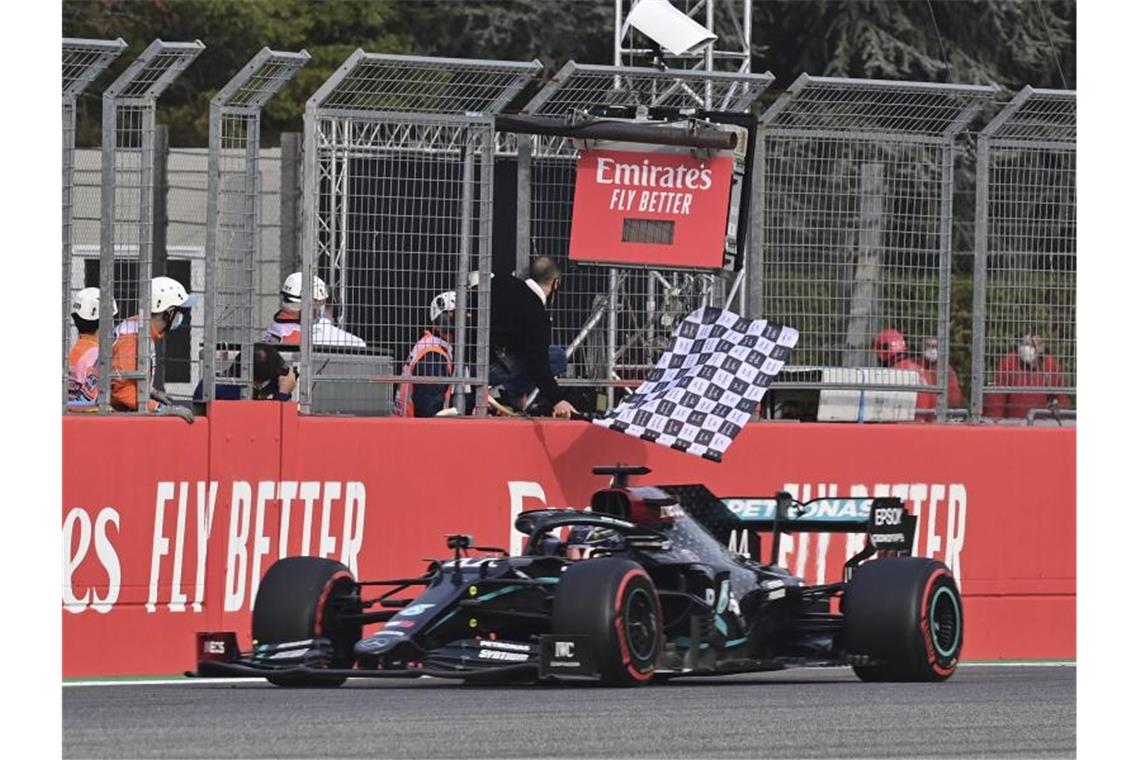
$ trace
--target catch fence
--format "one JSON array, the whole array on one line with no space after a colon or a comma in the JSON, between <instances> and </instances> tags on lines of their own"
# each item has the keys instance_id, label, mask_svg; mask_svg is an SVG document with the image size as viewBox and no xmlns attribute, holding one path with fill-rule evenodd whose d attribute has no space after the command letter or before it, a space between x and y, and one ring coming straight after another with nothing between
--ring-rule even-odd
<instances>
[{"instance_id":1,"label":"catch fence","mask_svg":"<svg viewBox=\"0 0 1140 760\"><path fill-rule=\"evenodd\" d=\"M971 410L977 415L1000 416L1009 399L1026 393L1045 394L1068 405L1075 390L1076 366L1076 91L1038 90L1027 86L981 131L978 141ZM1040 339L1035 348L1043 354L1026 364L1017 353L1028 332Z\"/></svg>"},{"instance_id":2,"label":"catch fence","mask_svg":"<svg viewBox=\"0 0 1140 760\"><path fill-rule=\"evenodd\" d=\"M256 307L258 254L260 247L260 110L310 59L308 52L283 52L264 48L211 100L208 172L205 289L205 348L203 356L203 398L208 401L215 398L215 385L220 382L235 388L242 399L252 397L254 346L264 328Z\"/></svg>"},{"instance_id":3,"label":"catch fence","mask_svg":"<svg viewBox=\"0 0 1140 760\"><path fill-rule=\"evenodd\" d=\"M113 41L73 38L64 38L62 45L62 281L63 311L62 324L63 355L62 392L63 406L67 408L69 396L69 366L68 347L72 341L73 326L69 316L72 300L72 264L73 193L75 182L75 159L76 99L128 46L121 38Z\"/></svg>"},{"instance_id":4,"label":"catch fence","mask_svg":"<svg viewBox=\"0 0 1140 760\"><path fill-rule=\"evenodd\" d=\"M121 41L64 41L63 139L64 366L66 371L71 293L88 283L117 299L120 319L147 316L151 275L167 273L205 297L188 330L158 344L158 381L186 396L200 378L207 399L222 382L250 395L252 351L276 305L282 279L296 268L326 280L330 297L325 309L314 310L311 286L303 292L300 351L300 408L309 413L392 414L405 358L428 326L447 332L454 351L448 371L416 382L453 388L453 405L479 414L489 366L490 272L524 274L534 256L552 255L565 269L562 287L552 305L554 340L571 354L569 386L604 389L609 399L574 399L588 408L613 404L615 388L639 384L684 314L707 303L798 327L801 339L776 388L936 391L940 418L947 415L952 197L955 140L997 94L993 87L801 77L763 110L759 102L772 76L568 64L548 80L539 79L540 64L354 53L306 104L304 151L260 149L260 108L304 63L308 55L262 50L212 102L210 147L166 149L154 114L156 99L199 54L203 44L155 42L104 92L102 152L74 150L74 100L125 46ZM1069 399L1075 390L1075 92L1023 89L979 134L970 410L982 417L993 395L1033 392ZM736 230L737 265L718 270L617 267L571 263L568 253L580 139L495 131L495 117L520 110L524 115L564 120L633 119L657 124L694 118L751 129L752 164L745 168L751 207L747 229ZM906 357L918 362L927 339L938 344L936 369L919 373L880 366L872 341L882 328L898 329L908 342ZM1052 368L1030 391L1007 370L1026 331L1036 333ZM111 298L102 299L99 411L110 411ZM144 400L151 389L153 355L141 341L137 370L127 376ZM432 299L454 292L454 322L433 324Z\"/></svg>"},{"instance_id":5,"label":"catch fence","mask_svg":"<svg viewBox=\"0 0 1140 760\"><path fill-rule=\"evenodd\" d=\"M153 268L154 198L155 106L162 93L197 57L205 47L200 41L185 43L156 40L103 92L102 137L102 173L99 284L101 294L99 328L99 411L110 411L112 379L136 383L139 412L145 412L152 388L152 342L139 339L136 370L112 375L111 357L114 337L110 293L118 303L121 318L137 317L140 335L147 335L150 311L150 287ZM157 253L164 258L165 249Z\"/></svg>"},{"instance_id":6,"label":"catch fence","mask_svg":"<svg viewBox=\"0 0 1140 760\"><path fill-rule=\"evenodd\" d=\"M328 284L332 314L313 314L312 287L304 288L302 311L302 344L301 410L308 412L348 411L373 398L373 413L384 413L406 356L430 325L446 335L452 347L451 365L418 383L454 386L453 406L463 410L474 397L476 412L482 412L483 395L472 393L486 382L488 366L494 143L493 120L541 68L541 63L449 59L369 54L358 49L306 104L303 191L303 281L308 285L317 274ZM453 324L433 320L430 306L437 295L454 292ZM312 325L317 318L329 323L319 334L327 336L317 346Z\"/></svg>"},{"instance_id":7,"label":"catch fence","mask_svg":"<svg viewBox=\"0 0 1140 760\"><path fill-rule=\"evenodd\" d=\"M759 203L752 205L764 232L758 266L749 273L754 309L765 318L798 327L801 340L777 384L784 387L822 387L819 368L848 368L848 382L855 387L930 391L919 373L882 367L873 344L880 329L894 328L906 337L908 358L920 355L925 338L938 340L936 383L939 414L945 414L949 339L949 301L954 139L996 94L997 87L825 78L803 75L760 117L762 136L758 149L764 169Z\"/></svg>"}]
</instances>

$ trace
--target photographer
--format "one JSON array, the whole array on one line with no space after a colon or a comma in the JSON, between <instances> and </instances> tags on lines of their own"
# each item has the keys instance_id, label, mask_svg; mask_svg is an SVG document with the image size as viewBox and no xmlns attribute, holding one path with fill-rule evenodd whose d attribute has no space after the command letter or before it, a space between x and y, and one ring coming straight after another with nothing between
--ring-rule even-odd
<instances>
[{"instance_id":1,"label":"photographer","mask_svg":"<svg viewBox=\"0 0 1140 760\"><path fill-rule=\"evenodd\" d=\"M299 377L295 369L287 365L277 350L271 346L257 345L254 350L254 360L253 375L254 385L253 398L259 400L290 401Z\"/></svg>"}]
</instances>

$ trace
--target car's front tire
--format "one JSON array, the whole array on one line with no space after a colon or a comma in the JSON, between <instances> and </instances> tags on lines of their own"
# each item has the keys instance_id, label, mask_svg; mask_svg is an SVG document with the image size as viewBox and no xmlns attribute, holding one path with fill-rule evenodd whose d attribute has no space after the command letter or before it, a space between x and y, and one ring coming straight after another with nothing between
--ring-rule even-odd
<instances>
[{"instance_id":1,"label":"car's front tire","mask_svg":"<svg viewBox=\"0 0 1140 760\"><path fill-rule=\"evenodd\" d=\"M252 617L252 637L255 643L278 643L318 638L328 638L333 646L332 668L351 668L353 664L353 647L361 636L361 625L344 623L338 614L352 606L356 587L353 576L347 567L336 561L314 557L289 557L274 563L262 579L255 599ZM290 676L269 676L268 680L276 685L288 687L339 686L346 679Z\"/></svg>"},{"instance_id":2,"label":"car's front tire","mask_svg":"<svg viewBox=\"0 0 1140 760\"><path fill-rule=\"evenodd\" d=\"M624 558L606 557L581 561L567 567L560 578L553 608L552 630L555 635L586 635L603 684L613 686L636 686L649 682L655 674L657 661L663 646L663 626L660 604L654 583L639 564Z\"/></svg>"},{"instance_id":3,"label":"car's front tire","mask_svg":"<svg viewBox=\"0 0 1140 760\"><path fill-rule=\"evenodd\" d=\"M873 560L858 567L844 594L843 609L848 653L871 657L877 664L853 666L856 676L865 681L941 681L950 677L957 668L963 642L963 613L961 597L953 577L943 563L924 558L908 557Z\"/></svg>"}]
</instances>

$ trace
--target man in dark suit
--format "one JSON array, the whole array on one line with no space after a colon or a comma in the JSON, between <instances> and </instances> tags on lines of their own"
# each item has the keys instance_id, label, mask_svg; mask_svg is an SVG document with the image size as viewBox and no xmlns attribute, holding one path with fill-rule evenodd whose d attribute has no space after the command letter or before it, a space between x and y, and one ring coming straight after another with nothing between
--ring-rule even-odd
<instances>
[{"instance_id":1,"label":"man in dark suit","mask_svg":"<svg viewBox=\"0 0 1140 760\"><path fill-rule=\"evenodd\" d=\"M501 276L491 280L491 361L489 383L500 388L502 401L521 410L527 395L535 386L553 407L553 416L567 418L577 411L566 399L554 376L566 371L567 357L564 350L551 344L551 322L547 307L561 284L561 271L551 258L542 255L532 262L528 280Z\"/></svg>"}]
</instances>

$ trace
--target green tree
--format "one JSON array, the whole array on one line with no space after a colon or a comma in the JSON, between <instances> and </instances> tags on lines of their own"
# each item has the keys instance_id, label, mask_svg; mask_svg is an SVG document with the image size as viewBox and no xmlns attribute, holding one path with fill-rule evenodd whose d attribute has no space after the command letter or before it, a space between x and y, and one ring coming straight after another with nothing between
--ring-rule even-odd
<instances>
[{"instance_id":1,"label":"green tree","mask_svg":"<svg viewBox=\"0 0 1140 760\"><path fill-rule=\"evenodd\" d=\"M65 0L63 4L63 35L68 37L123 38L130 46L96 85L90 88L80 102L78 145L99 143L100 92L155 38L174 41L202 40L207 46L197 60L170 86L159 101L159 122L169 125L172 146L203 146L207 143L209 99L263 47L293 51L306 49L313 58L266 107L263 113L263 143L273 145L280 131L299 131L305 101L358 46L374 52L411 52L412 38L392 32L397 5L393 0L341 0L319 3L302 0L155 0L144 2L124 0Z\"/></svg>"}]
</instances>

